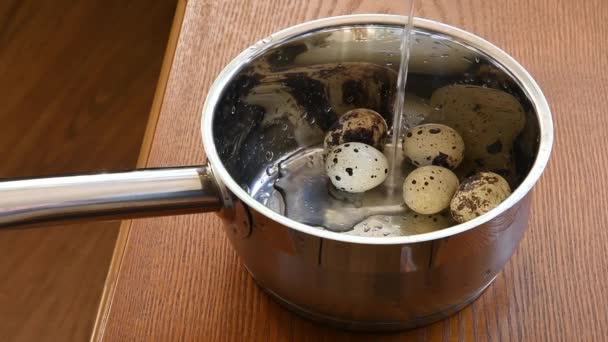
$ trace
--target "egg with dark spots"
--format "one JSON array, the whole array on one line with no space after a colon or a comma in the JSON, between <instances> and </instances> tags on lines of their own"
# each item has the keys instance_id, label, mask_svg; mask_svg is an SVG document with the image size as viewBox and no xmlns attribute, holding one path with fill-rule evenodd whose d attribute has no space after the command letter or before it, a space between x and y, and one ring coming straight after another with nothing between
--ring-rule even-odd
<instances>
[{"instance_id":1,"label":"egg with dark spots","mask_svg":"<svg viewBox=\"0 0 608 342\"><path fill-rule=\"evenodd\" d=\"M360 193L370 190L383 183L387 175L388 169L388 162L383 153L371 146L361 143L354 142L335 146L329 153L325 162L326 173L333 185L340 190L353 193Z\"/></svg>"},{"instance_id":2,"label":"egg with dark spots","mask_svg":"<svg viewBox=\"0 0 608 342\"><path fill-rule=\"evenodd\" d=\"M511 190L507 181L501 176L495 173L489 172L479 172L464 180L456 192L450 204L450 212L455 221L462 223L471 220L488 212L496 207L502 202L511 194Z\"/></svg>"},{"instance_id":3,"label":"egg with dark spots","mask_svg":"<svg viewBox=\"0 0 608 342\"><path fill-rule=\"evenodd\" d=\"M324 139L324 146L326 149L350 142L357 142L366 144L374 147L379 150L382 150L387 133L388 127L384 118L380 114L370 109L360 108L349 111L340 117L330 128Z\"/></svg>"},{"instance_id":4,"label":"egg with dark spots","mask_svg":"<svg viewBox=\"0 0 608 342\"><path fill-rule=\"evenodd\" d=\"M418 213L427 215L436 214L449 207L452 197L458 188L459 184L458 178L451 170L438 166L430 165L418 168L411 172L406 178L403 184L403 196L405 203L409 208Z\"/></svg>"},{"instance_id":5,"label":"egg with dark spots","mask_svg":"<svg viewBox=\"0 0 608 342\"><path fill-rule=\"evenodd\" d=\"M462 137L453 129L447 126L439 124L424 124L415 127L406 133L402 146L404 155L413 165L420 166L434 165L454 169L461 163L464 157L465 147Z\"/></svg>"}]
</instances>

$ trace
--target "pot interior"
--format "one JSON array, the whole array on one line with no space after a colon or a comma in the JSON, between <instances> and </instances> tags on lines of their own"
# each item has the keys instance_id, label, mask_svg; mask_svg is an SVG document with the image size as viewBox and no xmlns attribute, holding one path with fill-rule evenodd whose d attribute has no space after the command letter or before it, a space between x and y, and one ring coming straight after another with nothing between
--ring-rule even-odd
<instances>
[{"instance_id":1,"label":"pot interior","mask_svg":"<svg viewBox=\"0 0 608 342\"><path fill-rule=\"evenodd\" d=\"M335 121L348 110L363 107L373 109L382 115L391 127L392 121L392 106L399 67L401 27L394 25L353 25L327 28L293 38L264 51L244 65L226 86L215 109L213 121L214 142L220 159L230 176L255 199L279 213L288 216L284 191L277 191L275 181L281 175L282 163L290 162L292 167L302 167L306 164L323 163L322 154L309 152L322 146L325 134ZM518 82L501 64L482 52L452 37L417 27L414 32L406 91L405 111L420 123L443 123L457 130L463 137L466 147L465 160L455 172L461 180L477 171L491 171L504 175L514 191L531 169L538 152L540 129L534 106ZM296 180L298 189L315 186L304 178ZM303 196L314 198L314 194L304 192Z\"/></svg>"}]
</instances>

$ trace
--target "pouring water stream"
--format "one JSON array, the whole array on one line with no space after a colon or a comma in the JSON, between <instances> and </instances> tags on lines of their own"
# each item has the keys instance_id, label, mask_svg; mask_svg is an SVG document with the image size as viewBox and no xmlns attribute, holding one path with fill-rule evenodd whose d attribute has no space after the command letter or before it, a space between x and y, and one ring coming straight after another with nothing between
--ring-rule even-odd
<instances>
[{"instance_id":1,"label":"pouring water stream","mask_svg":"<svg viewBox=\"0 0 608 342\"><path fill-rule=\"evenodd\" d=\"M402 37L400 49L401 53L400 65L397 83L397 89L393 106L393 125L392 129L390 149L387 149L391 163L389 174L385 183L391 193L397 187L401 186L402 181L401 172L399 172L400 164L396 162L401 159L397 157L400 152L400 142L404 125L408 129L416 125L413 117L408 117L404 108L405 96L405 89L407 80L408 68L411 46L411 35L413 24L413 18L414 0L406 0L409 6L408 21L404 27Z\"/></svg>"}]
</instances>

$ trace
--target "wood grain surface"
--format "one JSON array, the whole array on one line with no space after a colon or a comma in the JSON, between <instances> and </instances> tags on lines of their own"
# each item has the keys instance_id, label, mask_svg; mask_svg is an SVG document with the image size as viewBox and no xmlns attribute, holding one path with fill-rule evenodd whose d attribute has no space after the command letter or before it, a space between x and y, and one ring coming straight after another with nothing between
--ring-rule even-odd
<instances>
[{"instance_id":1,"label":"wood grain surface","mask_svg":"<svg viewBox=\"0 0 608 342\"><path fill-rule=\"evenodd\" d=\"M186 4L185 1L178 0L175 11L159 77L156 87L154 98L142 144L141 144L136 167L141 168L146 167L163 101L168 79L171 69L178 38L185 13ZM112 300L116 290L116 286L125 249L124 246L128 240L133 220L123 220L121 223L119 233L115 244L111 262L108 270L91 337L91 341L98 341L104 335L107 321L111 307Z\"/></svg>"},{"instance_id":2,"label":"wood grain surface","mask_svg":"<svg viewBox=\"0 0 608 342\"><path fill-rule=\"evenodd\" d=\"M241 264L219 227L219 220L213 215L186 216L134 221L125 245L120 270L103 337L108 341L136 340L157 341L180 340L231 341L434 340L452 341L602 341L608 336L607 243L608 172L603 169L608 162L605 109L607 105L608 35L608 2L601 0L574 1L530 0L493 1L473 0L418 0L415 15L445 22L478 34L506 50L526 67L544 90L554 114L556 132L553 158L546 173L535 189L530 226L518 251L488 290L473 304L445 321L399 334L369 335L340 331L306 321L283 309L258 289ZM226 63L249 44L281 28L315 18L352 13L404 13L404 6L395 6L396 1L336 0L331 1L191 0L187 6L148 161L148 167L204 163L205 157L200 147L199 116L207 90L217 74Z\"/></svg>"},{"instance_id":3,"label":"wood grain surface","mask_svg":"<svg viewBox=\"0 0 608 342\"><path fill-rule=\"evenodd\" d=\"M123 1L92 0L77 2L69 0L0 0L0 165L0 178L19 177L130 168L135 166L155 88L175 6L176 0L150 2L145 0ZM120 222L98 222L39 229L0 232L0 341L84 341L90 336Z\"/></svg>"}]
</instances>

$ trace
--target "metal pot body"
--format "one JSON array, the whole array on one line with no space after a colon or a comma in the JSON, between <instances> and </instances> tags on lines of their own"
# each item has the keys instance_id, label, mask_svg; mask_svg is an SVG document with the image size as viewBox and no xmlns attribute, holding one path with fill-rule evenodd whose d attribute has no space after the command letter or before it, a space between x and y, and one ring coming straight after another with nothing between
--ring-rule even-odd
<instances>
[{"instance_id":1,"label":"metal pot body","mask_svg":"<svg viewBox=\"0 0 608 342\"><path fill-rule=\"evenodd\" d=\"M269 219L255 210L251 210L251 230L246 224L247 216L226 220L225 231L246 268L260 286L277 301L302 316L338 327L352 330L381 331L399 330L427 324L444 318L458 311L477 298L496 276L515 251L527 226L530 195L490 221L463 233L431 241L387 245L350 243L323 238L298 231Z\"/></svg>"},{"instance_id":2,"label":"metal pot body","mask_svg":"<svg viewBox=\"0 0 608 342\"><path fill-rule=\"evenodd\" d=\"M223 212L226 232L245 266L260 286L280 303L303 316L342 328L373 331L396 330L427 324L456 312L478 297L490 284L515 251L527 226L530 198L529 191L538 179L547 161L552 141L552 124L549 109L538 87L524 69L505 53L489 43L469 33L439 23L415 19L416 42L410 63L411 82L430 83L468 82L461 77L488 82L489 87L505 89L515 94L525 108L528 121L517 150L520 166L515 193L498 208L476 220L441 231L416 237L386 238L350 237L303 225L287 218L277 209L271 210L252 195L265 176L259 176L259 171L273 167L272 160L264 159L265 155L284 156L310 144L310 136L297 131L314 130L314 125L298 126L299 118L285 116L266 126L252 124L256 111L244 106L241 100L264 105L264 101L255 101L260 77L281 77L287 72L307 76L306 65L327 65L334 63L384 62L398 66L400 27L405 21L404 17L380 15L358 15L324 19L292 27L260 41L235 59L220 75L210 90L203 112L202 130L204 146L215 175L231 193L231 206L238 209ZM332 108L343 106L343 111L359 104L347 102L345 80L342 84L342 99L331 100L332 89L328 90ZM313 111L324 104L314 103L304 110L316 118L319 131L326 132L323 115ZM363 105L382 112L385 102L369 100ZM265 107L257 120L269 123L268 113L278 110ZM294 86L290 91L304 93L311 90ZM272 131L274 126L283 126L287 133ZM239 128L246 125L246 135L239 137Z\"/></svg>"}]
</instances>

